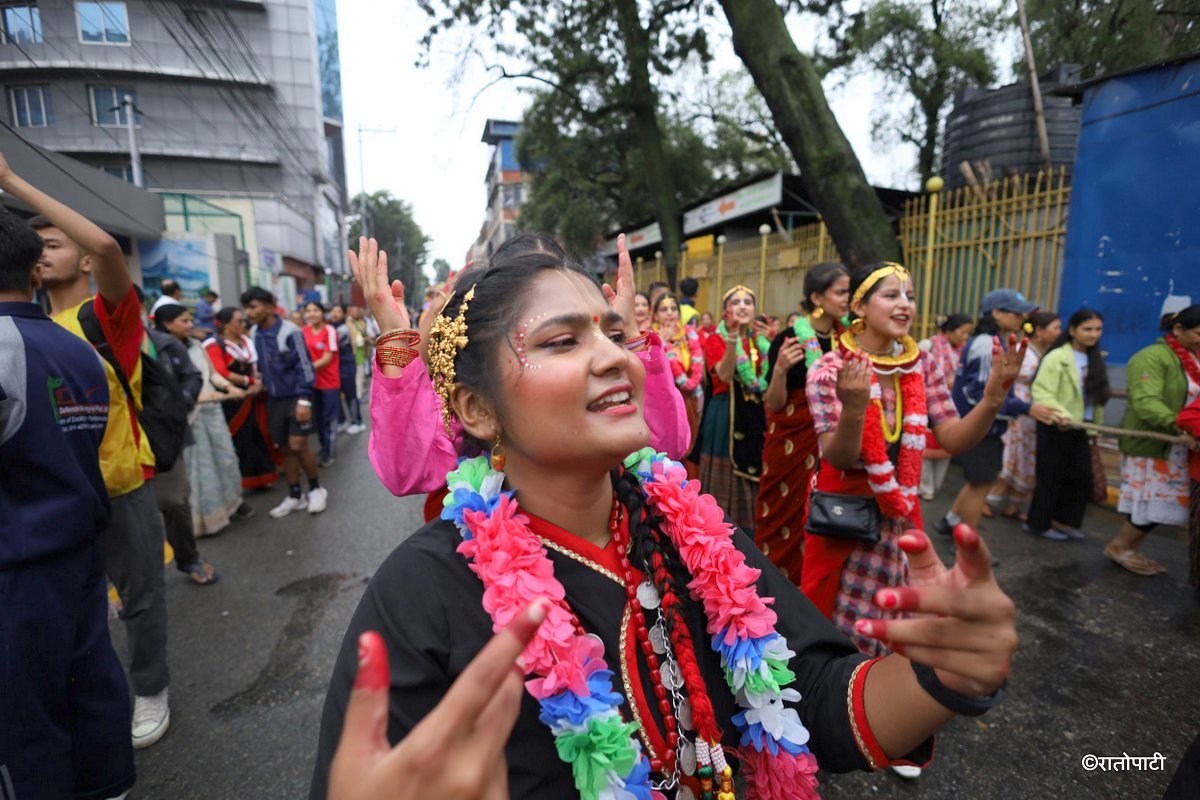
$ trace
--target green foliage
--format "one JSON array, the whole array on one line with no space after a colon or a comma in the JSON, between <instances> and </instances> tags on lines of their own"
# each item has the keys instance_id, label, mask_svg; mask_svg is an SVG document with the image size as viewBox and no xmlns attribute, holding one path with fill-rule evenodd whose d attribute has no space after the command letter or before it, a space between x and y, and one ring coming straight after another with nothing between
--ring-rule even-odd
<instances>
[{"instance_id":1,"label":"green foliage","mask_svg":"<svg viewBox=\"0 0 1200 800\"><path fill-rule=\"evenodd\" d=\"M446 281L452 268L451 264L446 260L442 258L437 258L432 263L434 274L433 282L437 285Z\"/></svg>"},{"instance_id":2,"label":"green foliage","mask_svg":"<svg viewBox=\"0 0 1200 800\"><path fill-rule=\"evenodd\" d=\"M858 26L848 33L843 43L841 63L848 69L864 66L882 76L889 92L902 91L908 99L897 112L891 103L883 102L873 119L875 139L883 144L908 143L918 147L917 171L922 183L936 172L942 126L955 92L963 87L988 85L995 80L995 65L990 53L996 36L1007 21L997 0L875 0L868 5Z\"/></svg>"},{"instance_id":3,"label":"green foliage","mask_svg":"<svg viewBox=\"0 0 1200 800\"><path fill-rule=\"evenodd\" d=\"M427 282L424 269L429 253L430 237L426 236L415 220L411 204L395 197L388 191L384 190L367 195L368 233L379 241L380 248L388 252L390 278L404 281L408 297L421 297ZM351 220L348 246L357 251L362 230L361 219L355 218ZM351 204L356 211L361 210L363 195L354 196Z\"/></svg>"},{"instance_id":4,"label":"green foliage","mask_svg":"<svg viewBox=\"0 0 1200 800\"><path fill-rule=\"evenodd\" d=\"M1082 65L1084 77L1093 77L1137 67L1159 59L1190 53L1200 49L1200 0L1025 0L1036 64L1041 71L1066 63ZM1019 49L1015 56L1015 68L1023 75L1025 68L1024 51Z\"/></svg>"}]
</instances>

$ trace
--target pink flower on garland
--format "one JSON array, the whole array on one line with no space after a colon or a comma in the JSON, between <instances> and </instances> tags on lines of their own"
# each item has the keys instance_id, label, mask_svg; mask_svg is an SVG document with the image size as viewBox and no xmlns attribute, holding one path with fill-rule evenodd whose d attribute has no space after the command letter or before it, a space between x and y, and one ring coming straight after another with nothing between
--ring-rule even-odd
<instances>
[{"instance_id":1,"label":"pink flower on garland","mask_svg":"<svg viewBox=\"0 0 1200 800\"><path fill-rule=\"evenodd\" d=\"M561 660L546 671L544 677L529 680L526 684L528 690L534 698L540 700L564 691L569 691L578 696L586 696L590 694L587 679L595 672L605 668L603 645L598 639L588 636L574 638L560 655Z\"/></svg>"},{"instance_id":2,"label":"pink flower on garland","mask_svg":"<svg viewBox=\"0 0 1200 800\"><path fill-rule=\"evenodd\" d=\"M737 751L746 778L748 796L765 800L811 800L818 797L817 760L810 752L797 755L782 751L773 757L767 750L758 750L752 747L744 747Z\"/></svg>"}]
</instances>

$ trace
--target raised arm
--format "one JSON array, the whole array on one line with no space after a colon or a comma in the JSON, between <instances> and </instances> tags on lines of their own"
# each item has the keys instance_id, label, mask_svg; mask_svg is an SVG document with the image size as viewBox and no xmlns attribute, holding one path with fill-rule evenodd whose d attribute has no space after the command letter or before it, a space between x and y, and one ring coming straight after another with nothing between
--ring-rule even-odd
<instances>
[{"instance_id":1,"label":"raised arm","mask_svg":"<svg viewBox=\"0 0 1200 800\"><path fill-rule=\"evenodd\" d=\"M1003 349L998 338L994 338L989 374L980 400L969 413L959 419L946 422L936 427L934 432L940 446L952 455L957 455L971 449L985 437L1000 412L1004 407L1012 385L1018 374L1027 350L1028 340L1024 340L1018 345L1015 335L1010 337L1008 350Z\"/></svg>"},{"instance_id":2,"label":"raised arm","mask_svg":"<svg viewBox=\"0 0 1200 800\"><path fill-rule=\"evenodd\" d=\"M115 239L101 228L69 207L38 189L14 173L4 156L0 153L0 188L28 205L37 213L43 216L86 252L90 260L91 273L100 293L110 308L114 308L131 290L132 282L123 252Z\"/></svg>"}]
</instances>

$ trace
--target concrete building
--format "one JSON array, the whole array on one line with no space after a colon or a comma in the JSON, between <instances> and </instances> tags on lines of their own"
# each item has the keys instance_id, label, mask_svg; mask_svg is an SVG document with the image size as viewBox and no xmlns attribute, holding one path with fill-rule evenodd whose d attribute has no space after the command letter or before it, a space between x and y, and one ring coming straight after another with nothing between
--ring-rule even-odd
<instances>
[{"instance_id":1,"label":"concrete building","mask_svg":"<svg viewBox=\"0 0 1200 800\"><path fill-rule=\"evenodd\" d=\"M346 201L342 140L341 90L335 0L212 0L202 3L155 0L45 0L0 3L0 82L4 89L6 127L27 141L128 180L133 180L125 96L133 99L144 186L165 196L167 230L233 234L248 281L276 286L289 275L300 292L346 275L344 216Z\"/></svg>"},{"instance_id":2,"label":"concrete building","mask_svg":"<svg viewBox=\"0 0 1200 800\"><path fill-rule=\"evenodd\" d=\"M520 210L528 195L527 173L523 171L515 152L515 141L520 131L520 122L488 119L481 140L492 147L485 179L487 198L487 208L479 236L468 252L468 261L485 261L498 246L514 234Z\"/></svg>"}]
</instances>

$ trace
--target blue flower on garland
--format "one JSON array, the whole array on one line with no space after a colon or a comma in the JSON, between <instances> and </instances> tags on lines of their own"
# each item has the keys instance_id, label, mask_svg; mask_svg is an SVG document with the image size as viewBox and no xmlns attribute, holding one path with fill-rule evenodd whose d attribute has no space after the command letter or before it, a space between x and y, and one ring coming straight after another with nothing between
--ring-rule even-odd
<instances>
[{"instance_id":1,"label":"blue flower on garland","mask_svg":"<svg viewBox=\"0 0 1200 800\"><path fill-rule=\"evenodd\" d=\"M541 711L538 720L555 730L563 721L575 726L581 725L592 716L604 713L623 702L622 696L612 691L612 678L613 674L611 670L598 670L587 678L589 696L579 696L570 691L564 691L546 698L540 702Z\"/></svg>"}]
</instances>

